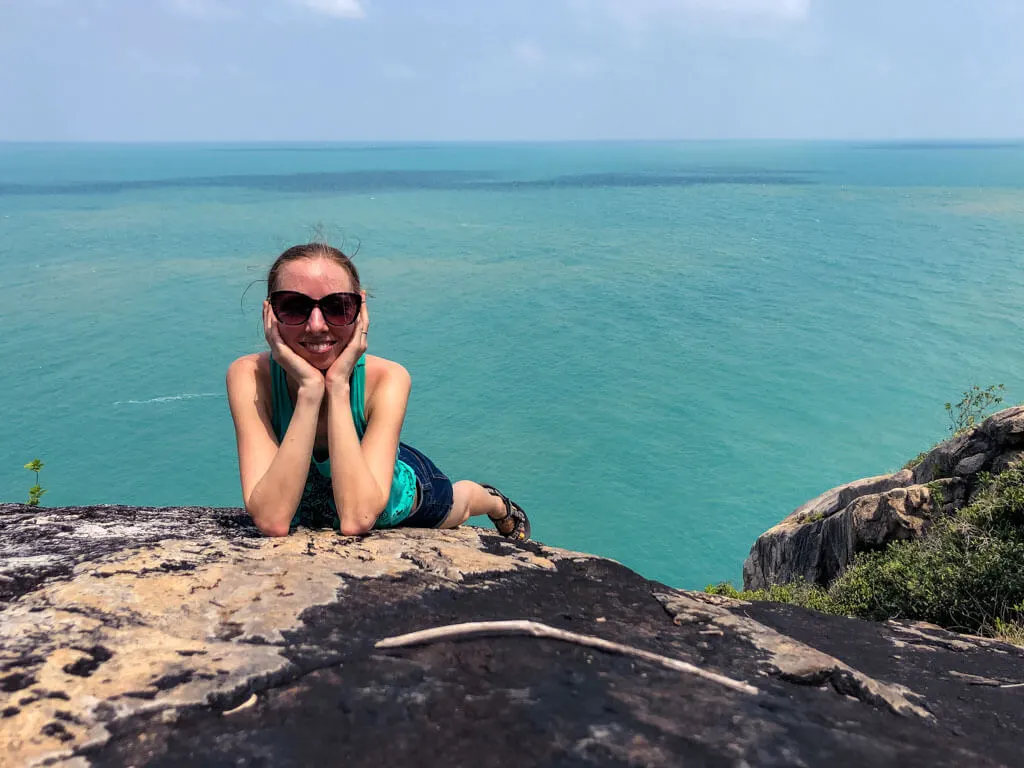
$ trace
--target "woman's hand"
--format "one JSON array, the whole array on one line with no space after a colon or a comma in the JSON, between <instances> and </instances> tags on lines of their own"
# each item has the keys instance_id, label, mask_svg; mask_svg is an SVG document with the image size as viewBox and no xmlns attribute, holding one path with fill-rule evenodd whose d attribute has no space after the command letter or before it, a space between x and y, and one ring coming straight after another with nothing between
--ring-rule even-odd
<instances>
[{"instance_id":1,"label":"woman's hand","mask_svg":"<svg viewBox=\"0 0 1024 768\"><path fill-rule=\"evenodd\" d=\"M339 356L326 372L325 376L327 389L331 392L340 387L348 388L350 378L356 364L360 358L367 350L367 337L369 325L368 310L365 291L361 291L362 299L362 305L353 335Z\"/></svg>"},{"instance_id":2,"label":"woman's hand","mask_svg":"<svg viewBox=\"0 0 1024 768\"><path fill-rule=\"evenodd\" d=\"M299 355L286 344L281 336L277 319L274 314L269 302L265 300L263 306L263 317L266 339L270 347L274 359L297 383L300 391L314 394L322 397L325 389L325 378L323 373Z\"/></svg>"}]
</instances>

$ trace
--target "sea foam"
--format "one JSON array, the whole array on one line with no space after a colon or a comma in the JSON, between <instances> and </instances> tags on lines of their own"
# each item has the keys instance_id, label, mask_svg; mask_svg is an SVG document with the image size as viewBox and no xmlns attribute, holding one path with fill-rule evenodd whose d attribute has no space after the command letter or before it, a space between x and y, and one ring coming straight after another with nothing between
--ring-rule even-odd
<instances>
[{"instance_id":1,"label":"sea foam","mask_svg":"<svg viewBox=\"0 0 1024 768\"><path fill-rule=\"evenodd\" d=\"M162 396L144 400L134 400L116 401L113 405L139 405L170 402L215 397L223 397L223 393L181 393L181 394Z\"/></svg>"}]
</instances>

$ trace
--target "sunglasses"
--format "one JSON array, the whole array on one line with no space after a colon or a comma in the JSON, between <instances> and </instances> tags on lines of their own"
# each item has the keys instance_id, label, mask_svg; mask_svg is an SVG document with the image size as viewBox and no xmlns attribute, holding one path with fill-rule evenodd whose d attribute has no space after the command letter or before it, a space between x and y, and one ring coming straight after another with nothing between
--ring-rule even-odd
<instances>
[{"instance_id":1,"label":"sunglasses","mask_svg":"<svg viewBox=\"0 0 1024 768\"><path fill-rule=\"evenodd\" d=\"M358 317L362 304L362 297L359 293L343 292L329 294L319 299L314 299L302 293L293 291L273 291L268 298L274 314L283 325L301 325L306 323L315 307L319 308L326 324L333 326L351 325Z\"/></svg>"}]
</instances>

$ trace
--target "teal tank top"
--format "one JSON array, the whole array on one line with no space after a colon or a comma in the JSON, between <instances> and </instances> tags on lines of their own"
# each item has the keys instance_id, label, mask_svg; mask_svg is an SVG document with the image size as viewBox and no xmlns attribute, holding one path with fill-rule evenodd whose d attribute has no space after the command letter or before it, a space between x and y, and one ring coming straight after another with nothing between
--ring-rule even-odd
<instances>
[{"instance_id":1,"label":"teal tank top","mask_svg":"<svg viewBox=\"0 0 1024 768\"><path fill-rule=\"evenodd\" d=\"M336 529L340 528L331 485L330 459L319 461L313 456L303 495L292 524L302 523L316 528L329 523ZM388 528L397 526L411 514L416 494L416 480L414 470L396 456L396 460L389 499L385 508L375 523L374 528ZM288 390L286 372L270 355L272 423L279 444L283 439L295 409ZM354 423L359 439L363 438L367 424L365 413L365 354L357 362L350 380L350 405Z\"/></svg>"}]
</instances>

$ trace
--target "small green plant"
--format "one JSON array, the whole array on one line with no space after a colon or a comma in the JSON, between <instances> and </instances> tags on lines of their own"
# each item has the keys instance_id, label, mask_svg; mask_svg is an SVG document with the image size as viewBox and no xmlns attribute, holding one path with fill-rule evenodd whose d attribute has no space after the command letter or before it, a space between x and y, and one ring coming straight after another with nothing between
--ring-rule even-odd
<instances>
[{"instance_id":1,"label":"small green plant","mask_svg":"<svg viewBox=\"0 0 1024 768\"><path fill-rule=\"evenodd\" d=\"M946 502L945 489L942 483L938 481L934 481L926 485L930 492L935 509L939 511Z\"/></svg>"},{"instance_id":2,"label":"small green plant","mask_svg":"<svg viewBox=\"0 0 1024 768\"><path fill-rule=\"evenodd\" d=\"M27 503L30 506L39 506L42 495L46 493L46 489L42 488L39 482L39 474L45 463L38 458L36 458L24 465L24 469L35 472L36 479L35 483L29 490L29 497Z\"/></svg>"},{"instance_id":3,"label":"small green plant","mask_svg":"<svg viewBox=\"0 0 1024 768\"><path fill-rule=\"evenodd\" d=\"M728 581L713 585L707 585L704 590L705 593L746 601L767 601L793 604L827 613L837 613L829 597L827 590L817 585L799 579L788 584L772 585L768 589L752 590L738 590Z\"/></svg>"},{"instance_id":4,"label":"small green plant","mask_svg":"<svg viewBox=\"0 0 1024 768\"><path fill-rule=\"evenodd\" d=\"M751 592L740 592L730 581L723 581L716 585L712 584L706 585L703 591L706 593L736 599L746 599L742 596Z\"/></svg>"},{"instance_id":5,"label":"small green plant","mask_svg":"<svg viewBox=\"0 0 1024 768\"><path fill-rule=\"evenodd\" d=\"M997 639L1017 645L1024 646L1024 622L1005 621L997 617L995 620L993 630L993 636Z\"/></svg>"},{"instance_id":6,"label":"small green plant","mask_svg":"<svg viewBox=\"0 0 1024 768\"><path fill-rule=\"evenodd\" d=\"M905 469L914 469L922 463L924 459L934 447L934 446L921 452L916 456L905 463L902 468Z\"/></svg>"},{"instance_id":7,"label":"small green plant","mask_svg":"<svg viewBox=\"0 0 1024 768\"><path fill-rule=\"evenodd\" d=\"M955 437L964 433L979 423L990 409L1003 402L1002 394L1005 389L1004 384L995 384L983 389L977 385L973 385L970 389L963 392L961 400L956 405L949 402L945 403L945 408L950 419L950 432Z\"/></svg>"}]
</instances>

